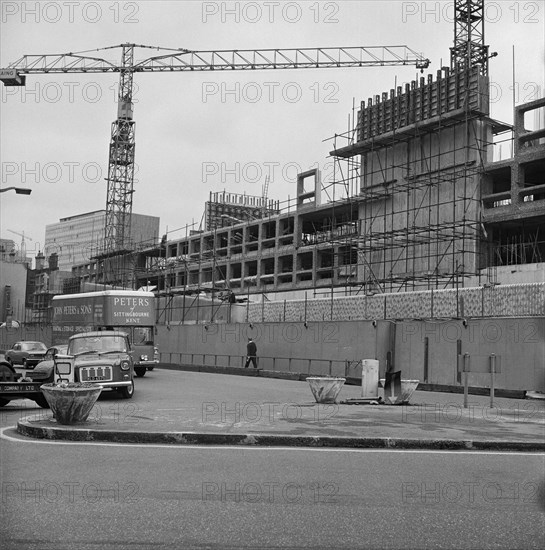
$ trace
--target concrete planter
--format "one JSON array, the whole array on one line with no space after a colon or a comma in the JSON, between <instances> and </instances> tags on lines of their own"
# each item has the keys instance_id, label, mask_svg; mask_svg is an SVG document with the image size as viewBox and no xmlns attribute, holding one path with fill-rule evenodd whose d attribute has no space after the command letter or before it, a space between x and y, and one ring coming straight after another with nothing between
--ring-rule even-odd
<instances>
[{"instance_id":1,"label":"concrete planter","mask_svg":"<svg viewBox=\"0 0 545 550\"><path fill-rule=\"evenodd\" d=\"M308 377L306 379L310 386L310 388L317 403L337 403L337 398L346 380L345 378L323 377Z\"/></svg>"},{"instance_id":2,"label":"concrete planter","mask_svg":"<svg viewBox=\"0 0 545 550\"><path fill-rule=\"evenodd\" d=\"M379 388L379 396L383 398L386 404L396 405L409 403L410 399L411 398L419 383L419 380L401 380L401 395L391 396L385 395L384 389L385 385L385 379L380 379L381 388Z\"/></svg>"},{"instance_id":3,"label":"concrete planter","mask_svg":"<svg viewBox=\"0 0 545 550\"><path fill-rule=\"evenodd\" d=\"M58 423L66 425L81 423L86 421L90 413L102 390L102 387L96 384L69 384L65 386L60 386L56 384L45 384L40 387L46 399L49 404L54 417Z\"/></svg>"}]
</instances>

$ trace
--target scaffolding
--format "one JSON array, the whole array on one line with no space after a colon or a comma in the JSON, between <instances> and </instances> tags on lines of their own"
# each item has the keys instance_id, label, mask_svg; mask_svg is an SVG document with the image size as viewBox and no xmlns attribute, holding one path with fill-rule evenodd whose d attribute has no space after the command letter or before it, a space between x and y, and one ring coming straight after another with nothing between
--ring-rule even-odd
<instances>
[{"instance_id":1,"label":"scaffolding","mask_svg":"<svg viewBox=\"0 0 545 550\"><path fill-rule=\"evenodd\" d=\"M332 154L336 162L345 166L337 171L346 176L337 183L348 189L359 182L359 229L347 244L357 250L357 285L365 293L434 289L463 286L468 277L478 275L482 262L484 232L480 217L480 184L495 124L488 118L488 79L476 68L451 72L448 68L438 71L436 80L429 76L396 89L361 103L356 129L335 136Z\"/></svg>"},{"instance_id":2,"label":"scaffolding","mask_svg":"<svg viewBox=\"0 0 545 550\"><path fill-rule=\"evenodd\" d=\"M488 79L475 68L460 71L444 68L434 81L431 75L361 103L346 132L333 137L334 171L332 181L322 182L318 170L311 170L299 175L297 197L282 203L278 202L264 215L204 231L195 224L186 227L186 237L143 250L131 263L132 280L156 286L156 292L163 297L161 321L185 320L188 309L201 307L203 292L213 301L202 300L202 306L210 309L210 318L215 319L214 308L224 303L250 302L250 295L258 295L264 303L269 292L300 289L313 291L314 295L365 294L464 287L468 277L478 275L484 264L483 251L488 246L481 218L481 180L494 132L502 126L488 118ZM304 189L309 179L313 182L314 189ZM329 200L321 204L321 194ZM235 293L235 302L229 302Z\"/></svg>"}]
</instances>

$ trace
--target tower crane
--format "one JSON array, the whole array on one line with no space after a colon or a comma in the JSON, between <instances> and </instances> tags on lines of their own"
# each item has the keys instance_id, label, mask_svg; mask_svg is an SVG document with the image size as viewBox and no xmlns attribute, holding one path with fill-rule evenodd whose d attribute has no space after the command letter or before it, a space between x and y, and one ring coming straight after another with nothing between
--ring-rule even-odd
<instances>
[{"instance_id":1,"label":"tower crane","mask_svg":"<svg viewBox=\"0 0 545 550\"><path fill-rule=\"evenodd\" d=\"M25 55L0 71L0 78L6 86L25 86L26 75L42 74L97 73L120 73L117 118L111 125L107 190L104 255L114 255L127 249L130 229L135 159L135 122L133 118L133 78L135 73L160 72L253 70L390 66L412 65L422 70L429 66L430 61L406 46L384 46L362 47L238 50L219 50L197 51L157 47L126 43L119 45L73 53L37 55ZM111 62L92 52L121 49L121 63ZM136 48L158 50L158 54L136 61L134 56Z\"/></svg>"},{"instance_id":2,"label":"tower crane","mask_svg":"<svg viewBox=\"0 0 545 550\"><path fill-rule=\"evenodd\" d=\"M34 240L32 238L25 235L24 230L22 233L18 232L8 229L8 231L21 237L21 251L20 249L22 259L26 258L26 251L25 238L30 241Z\"/></svg>"}]
</instances>

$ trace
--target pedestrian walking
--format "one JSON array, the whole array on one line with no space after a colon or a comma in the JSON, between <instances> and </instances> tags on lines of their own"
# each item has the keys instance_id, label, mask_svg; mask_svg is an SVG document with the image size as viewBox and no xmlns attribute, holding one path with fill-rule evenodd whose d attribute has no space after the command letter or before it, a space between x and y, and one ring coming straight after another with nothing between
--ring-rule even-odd
<instances>
[{"instance_id":1,"label":"pedestrian walking","mask_svg":"<svg viewBox=\"0 0 545 550\"><path fill-rule=\"evenodd\" d=\"M254 366L254 368L257 368L257 347L255 343L252 338L248 338L247 351L247 359L245 364L245 368L249 367L250 362L252 362Z\"/></svg>"}]
</instances>

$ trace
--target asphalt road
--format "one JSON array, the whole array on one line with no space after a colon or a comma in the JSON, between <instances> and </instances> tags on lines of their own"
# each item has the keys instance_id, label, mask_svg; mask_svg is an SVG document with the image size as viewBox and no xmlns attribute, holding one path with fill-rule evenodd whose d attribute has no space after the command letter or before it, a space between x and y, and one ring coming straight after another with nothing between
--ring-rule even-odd
<instances>
[{"instance_id":1,"label":"asphalt road","mask_svg":"<svg viewBox=\"0 0 545 550\"><path fill-rule=\"evenodd\" d=\"M244 548L498 548L521 549L545 547L545 457L541 454L511 453L392 451L287 448L134 446L71 443L28 440L6 428L0 446L2 495L0 536L3 550L65 549ZM118 400L113 393L102 395L99 404L104 408L119 408L122 415L128 405L143 414L150 414L150 404L161 392L162 385L173 382L160 371L138 381L134 400ZM21 416L38 411L32 402L16 401L1 411L1 426L13 426ZM128 414L126 421L139 418L137 414ZM171 373L183 380L184 373Z\"/></svg>"},{"instance_id":2,"label":"asphalt road","mask_svg":"<svg viewBox=\"0 0 545 550\"><path fill-rule=\"evenodd\" d=\"M543 505L543 456L534 454L326 450L188 447L151 447L3 440L0 455L2 466L2 549L7 549L188 548L541 548L545 547L545 517Z\"/></svg>"}]
</instances>

